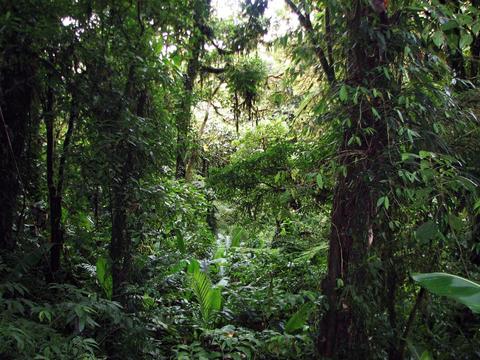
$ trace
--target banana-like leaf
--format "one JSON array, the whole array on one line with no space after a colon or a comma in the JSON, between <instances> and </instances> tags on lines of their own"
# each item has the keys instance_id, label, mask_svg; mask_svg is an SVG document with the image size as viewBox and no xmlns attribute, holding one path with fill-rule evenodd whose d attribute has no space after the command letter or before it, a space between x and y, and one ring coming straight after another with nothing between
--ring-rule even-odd
<instances>
[{"instance_id":1,"label":"banana-like leaf","mask_svg":"<svg viewBox=\"0 0 480 360\"><path fill-rule=\"evenodd\" d=\"M290 334L302 328L308 319L308 318L310 314L313 309L313 304L311 303L304 303L297 312L292 315L292 316L287 322L285 326L285 332L290 333Z\"/></svg>"},{"instance_id":2,"label":"banana-like leaf","mask_svg":"<svg viewBox=\"0 0 480 360\"><path fill-rule=\"evenodd\" d=\"M480 285L467 279L454 275L446 273L418 273L412 275L412 278L422 286L434 294L451 298L467 306L475 313L480 313Z\"/></svg>"}]
</instances>

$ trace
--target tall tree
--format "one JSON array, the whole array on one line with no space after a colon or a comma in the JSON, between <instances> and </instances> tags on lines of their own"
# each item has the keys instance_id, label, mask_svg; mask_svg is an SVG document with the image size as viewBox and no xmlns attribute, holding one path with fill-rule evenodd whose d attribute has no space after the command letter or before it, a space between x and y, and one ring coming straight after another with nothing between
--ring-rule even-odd
<instances>
[{"instance_id":1,"label":"tall tree","mask_svg":"<svg viewBox=\"0 0 480 360\"><path fill-rule=\"evenodd\" d=\"M320 5L308 2L297 4L290 0L285 1L297 16L309 43L308 53L317 60L329 85L326 91L328 101L335 106L334 127L339 140L336 159L337 175L332 206L327 275L321 286L328 302L328 309L322 319L317 340L318 355L329 358L367 358L372 350L367 339L375 333L365 314L388 305L393 333L407 337L418 305L413 306L408 320L395 319L395 300L387 299L381 303L369 296L378 286L370 276L368 258L377 255L387 264L393 264L398 261L392 244L386 243L395 235L384 215L392 205L387 194L393 192L386 184L396 181L397 171L402 169L400 153L430 149L441 152L440 142L428 141L427 133L436 133L434 119L426 109L432 109L432 104L447 104L441 97L449 98L449 92L434 91L435 83L441 83L449 74L441 71L442 62L433 62L434 55L425 55L426 46L422 47L417 37L423 30L425 16L418 10L403 10L400 5L389 10L387 2L355 0L340 4L331 3ZM388 269L391 265L386 265L386 276L397 280L383 293L394 294L406 276L397 277ZM405 343L400 342L392 353L402 358ZM438 219L439 227L446 233L448 228L440 226L444 220ZM415 108L405 101L406 96L415 103ZM443 210L431 211L441 218ZM399 66L405 62L410 65L406 68ZM431 13L438 13L436 8L430 8ZM452 110L446 105L445 114ZM441 24L448 20L441 18ZM442 137L439 133L434 139Z\"/></svg>"},{"instance_id":2,"label":"tall tree","mask_svg":"<svg viewBox=\"0 0 480 360\"><path fill-rule=\"evenodd\" d=\"M210 0L195 0L193 3L193 26L190 33L187 67L183 81L183 92L177 117L177 140L176 163L176 178L184 178L186 174L187 160L187 153L190 136L192 111L192 105L194 85L200 70L200 57L203 52L205 41L205 32L209 31L207 25L211 9L210 4Z\"/></svg>"},{"instance_id":3,"label":"tall tree","mask_svg":"<svg viewBox=\"0 0 480 360\"><path fill-rule=\"evenodd\" d=\"M19 194L25 190L25 185L22 181L23 157L27 137L35 117L32 111L35 83L36 69L38 65L38 57L32 37L33 29L37 21L34 15L38 9L28 2L5 1L0 6L0 12L9 16L9 20L3 29L0 41L1 54L0 61L0 199L0 249L12 249L15 245L15 241L12 231L15 215L18 208L17 203ZM28 18L29 22L23 23Z\"/></svg>"},{"instance_id":4,"label":"tall tree","mask_svg":"<svg viewBox=\"0 0 480 360\"><path fill-rule=\"evenodd\" d=\"M328 300L329 308L322 321L319 340L319 353L326 357L355 358L368 356L368 340L364 321L352 300L356 293L349 298L340 293L338 284L339 280L351 287L353 292L360 292L366 277L365 271L361 270L361 264L365 261L368 248L373 240L374 232L374 222L376 214L375 201L378 196L374 184L381 181L376 164L387 144L386 124L376 117L371 107L365 107L360 103L349 105L348 116L352 126L345 127L339 151L339 162L344 172L339 178L333 195L331 232L329 246L328 273L322 288ZM346 15L347 23L347 70L345 81L348 87L357 88L377 89L383 92L390 87L391 82L378 71L381 65L387 66L385 48L380 48L379 44L368 36L368 28L378 21L378 16L372 10L368 3L358 0L350 2ZM362 130L367 128L372 129L370 135ZM377 102L370 105L376 108L381 104ZM361 141L351 141L357 137Z\"/></svg>"}]
</instances>

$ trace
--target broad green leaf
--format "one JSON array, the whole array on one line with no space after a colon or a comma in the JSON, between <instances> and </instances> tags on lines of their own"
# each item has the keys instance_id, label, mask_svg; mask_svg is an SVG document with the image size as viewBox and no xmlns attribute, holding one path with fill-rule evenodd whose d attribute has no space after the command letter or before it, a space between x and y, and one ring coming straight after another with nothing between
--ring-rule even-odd
<instances>
[{"instance_id":1,"label":"broad green leaf","mask_svg":"<svg viewBox=\"0 0 480 360\"><path fill-rule=\"evenodd\" d=\"M240 246L241 243L247 240L248 236L247 232L241 227L240 226L236 226L232 231L231 242L231 247L236 247Z\"/></svg>"},{"instance_id":2,"label":"broad green leaf","mask_svg":"<svg viewBox=\"0 0 480 360\"><path fill-rule=\"evenodd\" d=\"M458 27L458 25L457 21L451 19L441 25L441 29L444 31L447 31Z\"/></svg>"},{"instance_id":3,"label":"broad green leaf","mask_svg":"<svg viewBox=\"0 0 480 360\"><path fill-rule=\"evenodd\" d=\"M214 287L208 276L198 267L193 269L193 271L190 275L190 279L192 290L199 304L201 318L205 327L209 327L216 313L221 310L222 302L221 291L220 287Z\"/></svg>"},{"instance_id":4,"label":"broad green leaf","mask_svg":"<svg viewBox=\"0 0 480 360\"><path fill-rule=\"evenodd\" d=\"M216 250L214 256L213 255L213 260L224 259L225 257L225 247L223 246L219 246Z\"/></svg>"},{"instance_id":5,"label":"broad green leaf","mask_svg":"<svg viewBox=\"0 0 480 360\"><path fill-rule=\"evenodd\" d=\"M454 275L446 273L418 273L412 275L412 278L422 286L434 294L451 298L467 306L475 313L480 313L480 285L467 279Z\"/></svg>"},{"instance_id":6,"label":"broad green leaf","mask_svg":"<svg viewBox=\"0 0 480 360\"><path fill-rule=\"evenodd\" d=\"M311 303L304 303L297 312L292 315L292 316L287 322L285 326L285 332L288 333L293 333L298 330L302 328L308 319L308 318L310 314L313 309L313 304Z\"/></svg>"},{"instance_id":7,"label":"broad green leaf","mask_svg":"<svg viewBox=\"0 0 480 360\"><path fill-rule=\"evenodd\" d=\"M472 32L477 36L480 31L480 21L477 21L472 27Z\"/></svg>"},{"instance_id":8,"label":"broad green leaf","mask_svg":"<svg viewBox=\"0 0 480 360\"><path fill-rule=\"evenodd\" d=\"M479 199L475 202L474 206L474 210L478 215L480 212L480 199Z\"/></svg>"},{"instance_id":9,"label":"broad green leaf","mask_svg":"<svg viewBox=\"0 0 480 360\"><path fill-rule=\"evenodd\" d=\"M449 214L448 217L448 221L451 228L455 231L459 231L463 230L464 226L462 219L457 216L453 214Z\"/></svg>"},{"instance_id":10,"label":"broad green leaf","mask_svg":"<svg viewBox=\"0 0 480 360\"><path fill-rule=\"evenodd\" d=\"M384 206L384 208L388 210L389 206L389 198L386 196L381 196L377 201L377 207Z\"/></svg>"},{"instance_id":11,"label":"broad green leaf","mask_svg":"<svg viewBox=\"0 0 480 360\"><path fill-rule=\"evenodd\" d=\"M377 119L380 119L381 117L379 113L375 107L371 107L372 112Z\"/></svg>"},{"instance_id":12,"label":"broad green leaf","mask_svg":"<svg viewBox=\"0 0 480 360\"><path fill-rule=\"evenodd\" d=\"M425 159L429 157L430 157L431 153L427 151L421 150L419 152L420 159Z\"/></svg>"},{"instance_id":13,"label":"broad green leaf","mask_svg":"<svg viewBox=\"0 0 480 360\"><path fill-rule=\"evenodd\" d=\"M220 311L221 309L222 298L221 295L221 289L219 288L213 288L209 291L208 298L209 296L209 301L210 309L214 311Z\"/></svg>"},{"instance_id":14,"label":"broad green leaf","mask_svg":"<svg viewBox=\"0 0 480 360\"><path fill-rule=\"evenodd\" d=\"M104 258L102 257L98 259L96 263L96 271L97 277L100 283L102 284L104 281L106 273L107 265L107 260Z\"/></svg>"}]
</instances>

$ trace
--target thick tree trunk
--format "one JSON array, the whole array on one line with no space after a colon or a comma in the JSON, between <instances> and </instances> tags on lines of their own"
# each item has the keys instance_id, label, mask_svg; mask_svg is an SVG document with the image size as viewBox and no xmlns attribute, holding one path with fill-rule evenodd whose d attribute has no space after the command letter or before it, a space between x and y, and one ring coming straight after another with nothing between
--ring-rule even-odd
<instances>
[{"instance_id":1,"label":"thick tree trunk","mask_svg":"<svg viewBox=\"0 0 480 360\"><path fill-rule=\"evenodd\" d=\"M374 213L373 195L365 178L369 164L368 160L359 161L352 156L345 156L343 163L347 168L347 174L339 180L335 190L332 214L332 227L329 246L328 269L328 274L322 285L323 291L329 304L329 308L321 324L321 330L318 344L320 355L330 358L351 359L367 358L368 345L365 326L363 319L352 299L352 295L360 296L362 287L365 277L362 267L368 247L369 239L372 235L372 221ZM343 292L345 286L349 286L353 293L346 297ZM342 149L351 152L351 148L347 146ZM366 149L356 149L362 152Z\"/></svg>"},{"instance_id":2,"label":"thick tree trunk","mask_svg":"<svg viewBox=\"0 0 480 360\"><path fill-rule=\"evenodd\" d=\"M132 243L128 212L133 206L131 198L133 184L133 180L139 178L139 169L135 165L134 155L136 148L123 139L115 150L116 155L124 158L115 159L121 161L120 172L114 177L112 187L112 231L110 251L110 255L112 263L113 292L115 297L121 298L122 287L124 283L128 281L131 265L131 251ZM144 117L146 113L146 108L147 92L145 90L140 93L136 102L132 101L136 106L133 110L138 117ZM135 70L132 66L130 73L125 93L127 97L131 99L135 96L133 85L135 77Z\"/></svg>"},{"instance_id":3,"label":"thick tree trunk","mask_svg":"<svg viewBox=\"0 0 480 360\"><path fill-rule=\"evenodd\" d=\"M361 106L361 101L357 104L350 102L349 117L352 125L344 130L343 141L339 150L340 164L345 170L338 180L334 194L331 222L327 276L321 285L329 307L321 323L317 346L319 355L324 358L347 359L368 359L368 336L364 314L360 308L366 280L365 262L368 249L373 241L375 228L374 219L376 212L375 201L378 196L374 186L380 181L377 169L379 158L386 144L386 127L382 119L376 119L369 106ZM352 4L352 13L348 15L349 22L348 26L349 42L347 84L354 88L360 86L380 89L386 85L383 78L372 71L383 63L381 52L377 44L372 42L360 25L361 20L374 17L367 3L360 0L354 0ZM371 136L361 131L365 128L371 128L375 130ZM357 145L351 141L353 135L361 139L361 144Z\"/></svg>"},{"instance_id":4,"label":"thick tree trunk","mask_svg":"<svg viewBox=\"0 0 480 360\"><path fill-rule=\"evenodd\" d=\"M33 92L34 58L28 47L28 42L16 33L5 36L4 40L1 44L9 44L1 50L2 60L2 66L0 70L0 204L0 249L12 249L15 245L12 229L17 208L17 201L22 185L21 181L22 161L26 138L31 122L31 112Z\"/></svg>"}]
</instances>

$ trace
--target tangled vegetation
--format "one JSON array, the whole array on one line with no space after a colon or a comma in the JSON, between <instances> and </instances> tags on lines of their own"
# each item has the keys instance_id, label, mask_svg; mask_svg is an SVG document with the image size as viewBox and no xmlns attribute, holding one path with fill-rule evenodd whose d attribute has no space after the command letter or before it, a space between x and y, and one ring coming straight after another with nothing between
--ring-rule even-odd
<instances>
[{"instance_id":1,"label":"tangled vegetation","mask_svg":"<svg viewBox=\"0 0 480 360\"><path fill-rule=\"evenodd\" d=\"M480 0L350 0L346 1L280 0L140 0L136 1L6 0L0 3L0 359L418 359L480 359L480 157L478 152L479 122Z\"/></svg>"}]
</instances>

